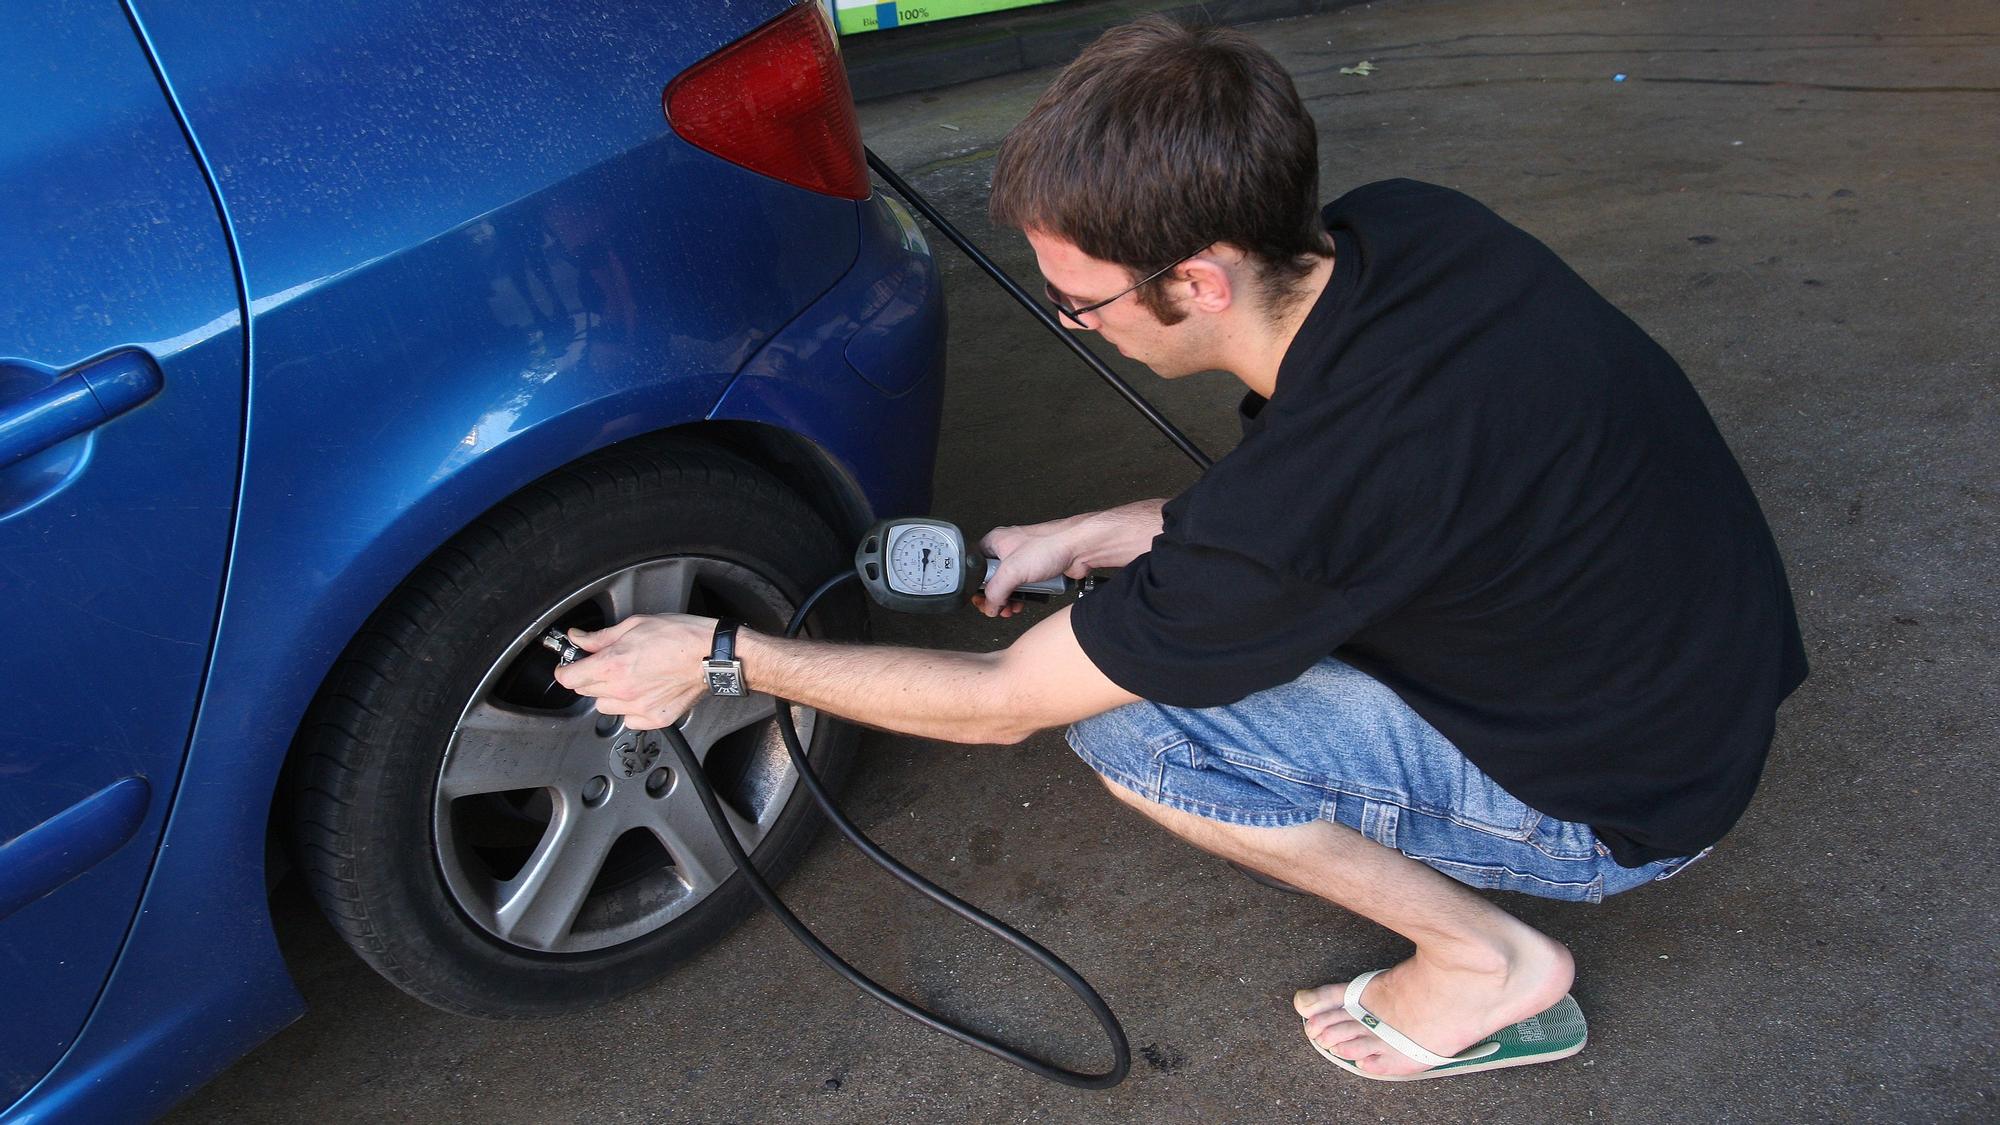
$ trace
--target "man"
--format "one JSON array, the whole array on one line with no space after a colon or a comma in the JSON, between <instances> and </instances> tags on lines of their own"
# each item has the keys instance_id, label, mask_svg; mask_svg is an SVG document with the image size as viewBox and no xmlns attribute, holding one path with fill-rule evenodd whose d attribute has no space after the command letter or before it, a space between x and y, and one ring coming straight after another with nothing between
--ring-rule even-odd
<instances>
[{"instance_id":1,"label":"man","mask_svg":"<svg viewBox=\"0 0 2000 1125\"><path fill-rule=\"evenodd\" d=\"M1222 369L1246 385L1243 442L1181 496L988 535L984 546L1003 561L979 608L1010 617L1009 592L1028 579L1122 567L1100 590L990 655L857 648L741 634L736 649L752 687L878 727L957 742L1012 742L1058 724L1117 798L1198 847L1362 914L1415 942L1414 956L1383 972L1297 994L1307 1035L1327 1058L1366 1077L1400 1079L1548 1060L1582 1047L1568 951L1465 886L1590 901L1675 874L1723 835L1747 805L1772 735L1775 707L1806 674L1784 570L1755 499L1692 387L1667 355L1540 244L1460 193L1405 180L1366 185L1317 212L1316 130L1278 63L1240 34L1149 19L1107 33L1064 71L1000 150L991 206L996 222L1023 228L1062 315L1167 378ZM559 675L639 728L666 725L699 699L714 620L662 615L575 638L595 654Z\"/></svg>"}]
</instances>

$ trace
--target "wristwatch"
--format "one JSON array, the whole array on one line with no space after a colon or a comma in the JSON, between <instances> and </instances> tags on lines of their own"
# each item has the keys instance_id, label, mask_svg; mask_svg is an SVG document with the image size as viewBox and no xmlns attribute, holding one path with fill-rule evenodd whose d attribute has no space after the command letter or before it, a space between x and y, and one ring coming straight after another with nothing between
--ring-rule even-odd
<instances>
[{"instance_id":1,"label":"wristwatch","mask_svg":"<svg viewBox=\"0 0 2000 1125\"><path fill-rule=\"evenodd\" d=\"M741 661L736 657L735 649L736 633L741 621L725 618L718 620L714 631L711 652L703 662L703 674L712 696L741 697L747 693Z\"/></svg>"}]
</instances>

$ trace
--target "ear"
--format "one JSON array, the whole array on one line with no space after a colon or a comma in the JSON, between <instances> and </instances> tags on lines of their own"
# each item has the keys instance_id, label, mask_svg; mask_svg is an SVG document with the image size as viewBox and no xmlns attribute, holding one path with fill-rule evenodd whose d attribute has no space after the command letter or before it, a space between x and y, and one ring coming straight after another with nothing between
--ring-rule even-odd
<instances>
[{"instance_id":1,"label":"ear","mask_svg":"<svg viewBox=\"0 0 2000 1125\"><path fill-rule=\"evenodd\" d=\"M1189 285L1184 306L1196 311L1212 314L1223 312L1243 298L1238 275L1243 265L1243 252L1225 244L1217 244L1183 263L1173 276Z\"/></svg>"}]
</instances>

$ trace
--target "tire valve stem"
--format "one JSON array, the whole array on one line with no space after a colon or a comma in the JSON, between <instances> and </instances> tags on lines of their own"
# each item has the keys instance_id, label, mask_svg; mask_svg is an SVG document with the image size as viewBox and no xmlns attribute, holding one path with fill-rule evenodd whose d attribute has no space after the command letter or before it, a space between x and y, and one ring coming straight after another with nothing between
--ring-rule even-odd
<instances>
[{"instance_id":1,"label":"tire valve stem","mask_svg":"<svg viewBox=\"0 0 2000 1125\"><path fill-rule=\"evenodd\" d=\"M584 657L586 653L574 644L561 629L552 627L540 637L539 644L557 654L559 666L566 666Z\"/></svg>"}]
</instances>

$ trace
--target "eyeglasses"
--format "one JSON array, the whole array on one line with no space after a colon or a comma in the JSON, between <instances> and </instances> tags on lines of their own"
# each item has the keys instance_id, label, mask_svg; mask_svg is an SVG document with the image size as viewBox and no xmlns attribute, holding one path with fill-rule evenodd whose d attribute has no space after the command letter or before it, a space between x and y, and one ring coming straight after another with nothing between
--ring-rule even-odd
<instances>
[{"instance_id":1,"label":"eyeglasses","mask_svg":"<svg viewBox=\"0 0 2000 1125\"><path fill-rule=\"evenodd\" d=\"M1070 304L1071 298L1046 281L1044 285L1046 298L1060 316L1065 317L1079 328L1085 328L1080 317L1104 307L1131 293L1164 275L1189 259L1201 253L1207 245L1185 255L1124 290L1110 297L1080 307Z\"/></svg>"}]
</instances>

